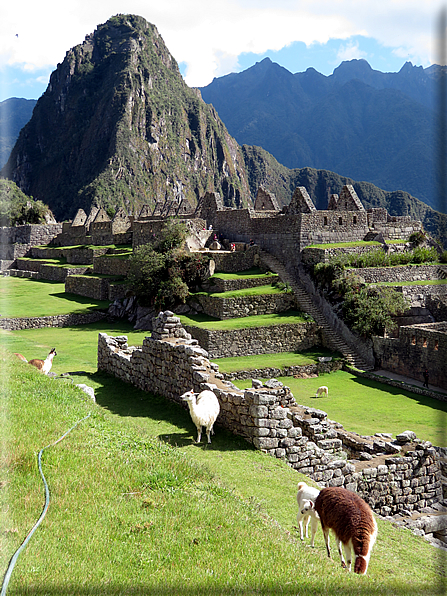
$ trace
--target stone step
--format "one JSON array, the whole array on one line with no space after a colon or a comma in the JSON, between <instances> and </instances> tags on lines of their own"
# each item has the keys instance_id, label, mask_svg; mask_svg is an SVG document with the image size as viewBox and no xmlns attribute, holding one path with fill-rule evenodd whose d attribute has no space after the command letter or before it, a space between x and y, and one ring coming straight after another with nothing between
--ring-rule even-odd
<instances>
[{"instance_id":1,"label":"stone step","mask_svg":"<svg viewBox=\"0 0 447 596\"><path fill-rule=\"evenodd\" d=\"M357 368L364 370L372 370L372 367L368 365L360 355L354 352L350 346L340 337L332 327L324 315L312 300L305 289L287 271L277 258L261 249L260 254L261 258L264 262L273 272L277 273L284 283L289 283L296 297L301 308L313 317L317 323L322 328L327 340L332 344L333 348L341 352L349 363Z\"/></svg>"}]
</instances>

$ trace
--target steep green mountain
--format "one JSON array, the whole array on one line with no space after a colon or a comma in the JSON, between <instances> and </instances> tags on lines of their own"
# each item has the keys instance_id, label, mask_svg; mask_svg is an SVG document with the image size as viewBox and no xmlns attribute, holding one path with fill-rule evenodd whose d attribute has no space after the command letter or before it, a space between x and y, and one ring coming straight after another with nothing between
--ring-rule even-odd
<instances>
[{"instance_id":1,"label":"steep green mountain","mask_svg":"<svg viewBox=\"0 0 447 596\"><path fill-rule=\"evenodd\" d=\"M366 180L388 191L399 189L419 198L431 206L441 209L436 192L436 108L437 86L440 80L445 80L445 69L435 66L425 69L407 64L397 73L383 73L373 70L365 60L356 60L342 63L328 78L311 68L303 73L293 74L267 59L242 72L215 79L209 86L200 89L204 100L214 106L230 132L240 144L261 146L281 163L290 168L310 167L332 171L357 180Z\"/></svg>"},{"instance_id":2,"label":"steep green mountain","mask_svg":"<svg viewBox=\"0 0 447 596\"><path fill-rule=\"evenodd\" d=\"M176 62L170 54L156 28L140 17L131 15L117 15L101 25L79 45L67 52L64 60L52 74L47 90L38 101L31 119L23 130L1 175L11 179L26 193L45 201L58 219L72 217L78 208L89 210L94 203L112 211L122 205L132 212L145 203L154 205L156 201L189 201L192 205L207 190L220 192L226 205L239 207L247 204L249 194L240 147L227 131L214 109L203 102L198 92L189 88L183 81Z\"/></svg>"},{"instance_id":3,"label":"steep green mountain","mask_svg":"<svg viewBox=\"0 0 447 596\"><path fill-rule=\"evenodd\" d=\"M22 128L30 119L37 100L31 100L15 98L10 98L0 103L0 169L5 164L16 141Z\"/></svg>"},{"instance_id":4,"label":"steep green mountain","mask_svg":"<svg viewBox=\"0 0 447 596\"><path fill-rule=\"evenodd\" d=\"M40 201L27 196L13 182L9 180L0 179L0 226L12 226L28 224L56 223L52 214L47 205Z\"/></svg>"}]
</instances>

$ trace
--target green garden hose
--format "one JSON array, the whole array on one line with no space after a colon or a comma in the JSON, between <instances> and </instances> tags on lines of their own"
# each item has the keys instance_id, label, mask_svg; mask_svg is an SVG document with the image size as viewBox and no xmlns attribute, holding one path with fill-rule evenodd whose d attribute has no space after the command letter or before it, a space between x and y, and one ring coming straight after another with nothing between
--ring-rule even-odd
<instances>
[{"instance_id":1,"label":"green garden hose","mask_svg":"<svg viewBox=\"0 0 447 596\"><path fill-rule=\"evenodd\" d=\"M38 455L38 468L44 484L45 490L45 505L39 518L21 545L10 560L8 567L3 580L0 596L6 596L6 591L16 562L20 554L27 545L36 530L42 522L48 509L50 501L50 495L49 488L42 470L42 455L45 450L56 445L60 442L75 428L82 422L91 416L89 413L87 416L77 421L67 432L54 442L41 449Z\"/></svg>"}]
</instances>

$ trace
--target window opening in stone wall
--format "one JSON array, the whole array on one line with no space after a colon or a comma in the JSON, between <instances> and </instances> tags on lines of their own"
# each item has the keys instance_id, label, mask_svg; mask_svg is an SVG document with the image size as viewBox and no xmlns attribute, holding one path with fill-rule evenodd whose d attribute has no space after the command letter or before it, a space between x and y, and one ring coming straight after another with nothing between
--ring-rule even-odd
<instances>
[{"instance_id":1,"label":"window opening in stone wall","mask_svg":"<svg viewBox=\"0 0 447 596\"><path fill-rule=\"evenodd\" d=\"M353 223L354 225L357 224L357 218L354 214L353 219Z\"/></svg>"},{"instance_id":2,"label":"window opening in stone wall","mask_svg":"<svg viewBox=\"0 0 447 596\"><path fill-rule=\"evenodd\" d=\"M438 350L439 348L438 340L435 340L434 349L434 350Z\"/></svg>"},{"instance_id":3,"label":"window opening in stone wall","mask_svg":"<svg viewBox=\"0 0 447 596\"><path fill-rule=\"evenodd\" d=\"M324 226L327 226L328 225L328 221L327 216L324 216L324 220L323 222Z\"/></svg>"},{"instance_id":4,"label":"window opening in stone wall","mask_svg":"<svg viewBox=\"0 0 447 596\"><path fill-rule=\"evenodd\" d=\"M416 345L416 338L417 337L413 336L411 342L412 345Z\"/></svg>"},{"instance_id":5,"label":"window opening in stone wall","mask_svg":"<svg viewBox=\"0 0 447 596\"><path fill-rule=\"evenodd\" d=\"M427 339L425 338L423 338L423 347L426 348L427 346Z\"/></svg>"},{"instance_id":6,"label":"window opening in stone wall","mask_svg":"<svg viewBox=\"0 0 447 596\"><path fill-rule=\"evenodd\" d=\"M339 217L339 225L342 225L343 223L342 217Z\"/></svg>"}]
</instances>

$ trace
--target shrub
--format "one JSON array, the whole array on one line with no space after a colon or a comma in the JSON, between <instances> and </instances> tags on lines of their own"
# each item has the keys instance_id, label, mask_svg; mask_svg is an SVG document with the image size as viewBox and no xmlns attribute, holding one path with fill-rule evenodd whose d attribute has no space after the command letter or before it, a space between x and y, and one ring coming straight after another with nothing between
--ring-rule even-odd
<instances>
[{"instance_id":1,"label":"shrub","mask_svg":"<svg viewBox=\"0 0 447 596\"><path fill-rule=\"evenodd\" d=\"M438 254L435 248L431 247L422 247L418 246L413 249L411 256L411 263L437 262L438 258Z\"/></svg>"},{"instance_id":2,"label":"shrub","mask_svg":"<svg viewBox=\"0 0 447 596\"><path fill-rule=\"evenodd\" d=\"M374 335L384 335L386 331L394 330L397 325L393 317L397 315L402 315L408 308L408 303L401 293L396 292L393 288L366 287L361 289L354 289L347 292L345 296L342 309L345 321L361 336L369 338Z\"/></svg>"},{"instance_id":3,"label":"shrub","mask_svg":"<svg viewBox=\"0 0 447 596\"><path fill-rule=\"evenodd\" d=\"M148 244L135 249L129 260L130 264L127 279L130 286L139 302L143 306L154 306L160 309L172 307L177 303L184 303L190 291L198 286L209 277L209 256L200 254L189 255L181 252L180 248L184 242L187 232L186 227L183 223L170 220L165 226L157 242L153 245Z\"/></svg>"}]
</instances>

